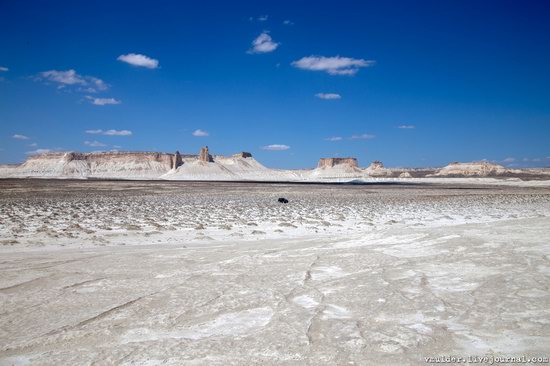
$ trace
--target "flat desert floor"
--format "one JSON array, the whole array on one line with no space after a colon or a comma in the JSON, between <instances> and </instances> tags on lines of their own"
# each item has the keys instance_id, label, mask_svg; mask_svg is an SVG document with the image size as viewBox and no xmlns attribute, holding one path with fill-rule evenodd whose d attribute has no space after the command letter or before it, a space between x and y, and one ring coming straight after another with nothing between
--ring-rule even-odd
<instances>
[{"instance_id":1,"label":"flat desert floor","mask_svg":"<svg viewBox=\"0 0 550 366\"><path fill-rule=\"evenodd\" d=\"M0 191L0 365L423 365L427 356L550 356L550 189L483 186L357 185L311 185L230 183L1 180ZM277 203L279 196L289 199L288 204Z\"/></svg>"}]
</instances>

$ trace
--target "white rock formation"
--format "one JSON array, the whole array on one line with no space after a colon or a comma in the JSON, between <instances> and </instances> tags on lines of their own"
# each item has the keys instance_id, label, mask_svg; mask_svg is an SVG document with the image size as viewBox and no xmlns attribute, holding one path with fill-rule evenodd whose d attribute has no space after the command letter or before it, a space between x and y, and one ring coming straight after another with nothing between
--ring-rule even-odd
<instances>
[{"instance_id":1,"label":"white rock formation","mask_svg":"<svg viewBox=\"0 0 550 366\"><path fill-rule=\"evenodd\" d=\"M318 163L318 167L308 174L306 172L305 177L309 176L310 179L330 179L353 178L363 178L365 175L362 170L358 168L357 158L321 158Z\"/></svg>"},{"instance_id":2,"label":"white rock formation","mask_svg":"<svg viewBox=\"0 0 550 366\"><path fill-rule=\"evenodd\" d=\"M156 179L175 180L302 182L390 182L396 178L427 182L430 180L442 183L441 177L456 179L468 178L473 184L475 178L487 180L491 178L497 183L503 183L505 179L540 181L550 181L549 169L521 169L509 170L499 165L484 162L464 163L453 163L439 170L429 169L386 169L380 161L374 161L366 169L359 168L355 158L322 158L315 169L291 170L281 170L267 168L254 159L250 153L243 152L230 156L211 156L207 148L203 148L199 155L188 155L152 152L106 152L88 153L66 152L48 153L30 156L23 164L0 165L0 178L45 178L68 179L138 179L151 180ZM413 172L414 179L409 171Z\"/></svg>"},{"instance_id":3,"label":"white rock formation","mask_svg":"<svg viewBox=\"0 0 550 366\"><path fill-rule=\"evenodd\" d=\"M434 175L436 176L464 176L468 177L472 176L481 177L495 176L502 175L508 172L507 169L500 165L482 161L478 162L472 162L464 163L454 162L442 168Z\"/></svg>"},{"instance_id":4,"label":"white rock formation","mask_svg":"<svg viewBox=\"0 0 550 366\"><path fill-rule=\"evenodd\" d=\"M378 161L373 161L365 170L366 174L371 177L388 177L392 175L392 171L388 169L385 168L382 162Z\"/></svg>"},{"instance_id":5,"label":"white rock formation","mask_svg":"<svg viewBox=\"0 0 550 366\"><path fill-rule=\"evenodd\" d=\"M62 152L58 153L48 153L30 156L23 164L9 169L3 177L22 178L28 177L43 178L71 178L75 179L96 178L127 179L154 179L169 171L173 164L174 155L154 152L112 152L90 153Z\"/></svg>"}]
</instances>

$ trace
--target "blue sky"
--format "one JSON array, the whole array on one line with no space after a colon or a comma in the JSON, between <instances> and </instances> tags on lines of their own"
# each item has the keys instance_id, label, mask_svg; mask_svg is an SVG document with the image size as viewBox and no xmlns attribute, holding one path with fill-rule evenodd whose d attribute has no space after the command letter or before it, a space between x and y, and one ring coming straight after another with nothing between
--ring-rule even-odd
<instances>
[{"instance_id":1,"label":"blue sky","mask_svg":"<svg viewBox=\"0 0 550 366\"><path fill-rule=\"evenodd\" d=\"M251 2L27 1L2 0L0 6L0 163L22 162L29 152L48 150L145 150L195 153L206 144L214 154L229 154L243 150L252 152L258 160L270 167L295 168L314 166L319 157L355 156L364 167L373 160L381 160L388 166L440 166L452 161L489 160L512 166L550 166L550 2L539 1L383 1Z\"/></svg>"}]
</instances>

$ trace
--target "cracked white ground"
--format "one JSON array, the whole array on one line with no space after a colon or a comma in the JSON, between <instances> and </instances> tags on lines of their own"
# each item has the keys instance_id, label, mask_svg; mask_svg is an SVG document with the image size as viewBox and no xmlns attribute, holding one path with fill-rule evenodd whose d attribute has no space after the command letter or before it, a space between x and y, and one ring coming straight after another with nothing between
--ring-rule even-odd
<instances>
[{"instance_id":1,"label":"cracked white ground","mask_svg":"<svg viewBox=\"0 0 550 366\"><path fill-rule=\"evenodd\" d=\"M443 355L548 355L550 340L550 190L545 188L295 185L214 183L22 181L0 181L0 365L305 365L425 364L424 357ZM278 204L277 197L289 198L289 204Z\"/></svg>"}]
</instances>

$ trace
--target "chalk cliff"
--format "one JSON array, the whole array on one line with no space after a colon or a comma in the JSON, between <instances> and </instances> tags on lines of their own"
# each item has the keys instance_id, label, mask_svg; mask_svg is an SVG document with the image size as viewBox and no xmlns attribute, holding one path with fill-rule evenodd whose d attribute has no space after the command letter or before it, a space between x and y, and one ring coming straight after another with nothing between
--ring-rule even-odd
<instances>
[{"instance_id":1,"label":"chalk cliff","mask_svg":"<svg viewBox=\"0 0 550 366\"><path fill-rule=\"evenodd\" d=\"M525 179L530 180L549 180L550 169L507 169L502 166L487 162L453 163L440 169L428 168L412 169L400 168L388 169L379 161L375 161L366 168L360 168L356 158L322 158L315 169L289 170L270 169L260 164L249 152L242 152L229 156L211 155L207 146L200 150L198 155L190 154L151 152L96 152L92 153L64 152L47 153L29 156L23 164L0 165L0 178L48 178L71 179L142 179L147 180L162 179L169 180L244 181L318 182L350 182L373 181L397 178L402 179L420 179L432 177L432 180L444 177L487 177Z\"/></svg>"},{"instance_id":2,"label":"chalk cliff","mask_svg":"<svg viewBox=\"0 0 550 366\"><path fill-rule=\"evenodd\" d=\"M358 163L356 158L346 157L348 158L322 158L319 160L317 168L331 168L337 166L345 166L353 168L357 168L358 167Z\"/></svg>"},{"instance_id":3,"label":"chalk cliff","mask_svg":"<svg viewBox=\"0 0 550 366\"><path fill-rule=\"evenodd\" d=\"M499 176L511 172L500 165L491 163L484 161L479 162L468 162L466 163L454 162L442 168L433 175L438 176L448 176L469 177L473 176L480 177Z\"/></svg>"},{"instance_id":4,"label":"chalk cliff","mask_svg":"<svg viewBox=\"0 0 550 366\"><path fill-rule=\"evenodd\" d=\"M132 179L154 179L169 171L175 163L175 155L155 152L108 152L92 153L60 152L58 153L48 153L30 156L27 160L9 173L9 177L34 177L51 178L55 177L70 178L109 178Z\"/></svg>"}]
</instances>

